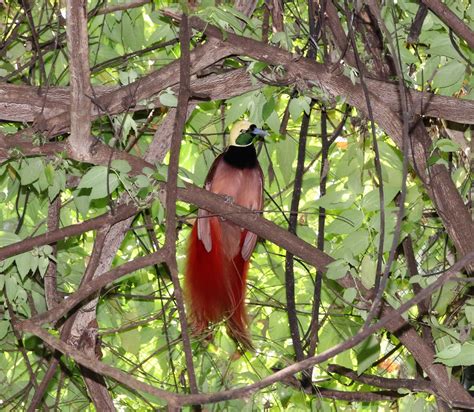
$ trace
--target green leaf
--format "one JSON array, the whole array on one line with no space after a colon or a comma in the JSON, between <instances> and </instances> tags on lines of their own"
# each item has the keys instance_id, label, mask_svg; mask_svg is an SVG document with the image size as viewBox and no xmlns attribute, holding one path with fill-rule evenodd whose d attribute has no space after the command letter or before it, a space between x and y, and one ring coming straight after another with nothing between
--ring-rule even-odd
<instances>
[{"instance_id":1,"label":"green leaf","mask_svg":"<svg viewBox=\"0 0 474 412\"><path fill-rule=\"evenodd\" d=\"M44 173L46 178L49 185L53 185L56 171L51 163L48 163L44 169Z\"/></svg>"},{"instance_id":2,"label":"green leaf","mask_svg":"<svg viewBox=\"0 0 474 412\"><path fill-rule=\"evenodd\" d=\"M116 159L111 162L111 167L116 170L122 173L129 173L132 169L128 161L119 159Z\"/></svg>"},{"instance_id":3,"label":"green leaf","mask_svg":"<svg viewBox=\"0 0 474 412\"><path fill-rule=\"evenodd\" d=\"M46 257L40 257L38 260L38 270L42 278L44 278L44 276L48 267L50 262L48 258Z\"/></svg>"},{"instance_id":4,"label":"green leaf","mask_svg":"<svg viewBox=\"0 0 474 412\"><path fill-rule=\"evenodd\" d=\"M19 236L14 233L4 231L0 231L0 247L6 246L15 243L19 242L22 240Z\"/></svg>"},{"instance_id":5,"label":"green leaf","mask_svg":"<svg viewBox=\"0 0 474 412\"><path fill-rule=\"evenodd\" d=\"M428 159L428 162L427 162L429 166L432 166L436 164L440 164L445 166L448 167L448 162L437 153L433 153Z\"/></svg>"},{"instance_id":6,"label":"green leaf","mask_svg":"<svg viewBox=\"0 0 474 412\"><path fill-rule=\"evenodd\" d=\"M445 152L455 152L459 150L460 150L460 148L459 144L449 139L444 138L436 141L434 145L434 147L438 148L440 151Z\"/></svg>"},{"instance_id":7,"label":"green leaf","mask_svg":"<svg viewBox=\"0 0 474 412\"><path fill-rule=\"evenodd\" d=\"M78 195L78 191L76 191L75 194L74 199L74 203L77 209L82 216L87 216L89 210L90 200L91 200L89 196L85 195Z\"/></svg>"},{"instance_id":8,"label":"green leaf","mask_svg":"<svg viewBox=\"0 0 474 412\"><path fill-rule=\"evenodd\" d=\"M254 93L254 97L249 101L248 105L249 115L249 119L248 117L249 122L258 125L262 125L264 121L262 117L262 111L263 107L266 102L266 97L262 92L258 91Z\"/></svg>"},{"instance_id":9,"label":"green leaf","mask_svg":"<svg viewBox=\"0 0 474 412\"><path fill-rule=\"evenodd\" d=\"M19 289L17 281L14 277L10 275L6 275L5 280L5 286L6 294L11 303L12 302L16 299L17 295Z\"/></svg>"},{"instance_id":10,"label":"green leaf","mask_svg":"<svg viewBox=\"0 0 474 412\"><path fill-rule=\"evenodd\" d=\"M276 145L276 149L277 161L285 182L287 185L293 178L293 163L296 157L297 149L297 144L291 138L287 136L286 138L279 141Z\"/></svg>"},{"instance_id":11,"label":"green leaf","mask_svg":"<svg viewBox=\"0 0 474 412\"><path fill-rule=\"evenodd\" d=\"M144 188L149 187L151 183L149 178L147 176L143 175L137 175L135 181L135 185L140 188Z\"/></svg>"},{"instance_id":12,"label":"green leaf","mask_svg":"<svg viewBox=\"0 0 474 412\"><path fill-rule=\"evenodd\" d=\"M430 56L442 56L462 61L462 59L456 51L453 46L449 37L446 32L442 33L432 30L434 31L424 31L420 36L420 41L425 43L425 42L430 44L429 53ZM430 77L425 77L426 80Z\"/></svg>"},{"instance_id":13,"label":"green leaf","mask_svg":"<svg viewBox=\"0 0 474 412\"><path fill-rule=\"evenodd\" d=\"M365 255L362 260L360 273L361 275L361 280L363 284L367 289L371 289L375 285L376 271L376 261L369 255Z\"/></svg>"},{"instance_id":14,"label":"green leaf","mask_svg":"<svg viewBox=\"0 0 474 412\"><path fill-rule=\"evenodd\" d=\"M0 340L1 340L6 336L9 331L10 327L10 325L9 321L5 320L1 320L0 323Z\"/></svg>"},{"instance_id":15,"label":"green leaf","mask_svg":"<svg viewBox=\"0 0 474 412\"><path fill-rule=\"evenodd\" d=\"M444 349L441 352L437 353L435 361L443 364L450 367L459 366L467 366L474 365L474 341L468 341L463 344L455 343L449 345Z\"/></svg>"},{"instance_id":16,"label":"green leaf","mask_svg":"<svg viewBox=\"0 0 474 412\"><path fill-rule=\"evenodd\" d=\"M4 231L0 231L0 247L2 247L19 242L22 240L19 236L13 233ZM4 271L5 270L14 262L14 256L7 258L2 261L0 261L0 270Z\"/></svg>"},{"instance_id":17,"label":"green leaf","mask_svg":"<svg viewBox=\"0 0 474 412\"><path fill-rule=\"evenodd\" d=\"M441 351L435 355L438 357L436 358L444 360L451 359L458 355L461 351L461 344L459 343L454 343L450 345L449 345Z\"/></svg>"},{"instance_id":18,"label":"green leaf","mask_svg":"<svg viewBox=\"0 0 474 412\"><path fill-rule=\"evenodd\" d=\"M207 9L208 15L210 19L214 24L218 25L222 28L227 31L231 28L238 33L242 32L242 22L248 20L248 18L240 14L237 16L235 15L236 11L229 8L223 9L214 7Z\"/></svg>"},{"instance_id":19,"label":"green leaf","mask_svg":"<svg viewBox=\"0 0 474 412\"><path fill-rule=\"evenodd\" d=\"M164 209L159 199L155 199L152 203L151 208L151 213L153 218L157 219L157 220L159 224L163 223L164 219Z\"/></svg>"},{"instance_id":20,"label":"green leaf","mask_svg":"<svg viewBox=\"0 0 474 412\"><path fill-rule=\"evenodd\" d=\"M107 175L107 167L103 166L94 166L83 176L77 188L91 188L98 184L97 183L105 180Z\"/></svg>"},{"instance_id":21,"label":"green leaf","mask_svg":"<svg viewBox=\"0 0 474 412\"><path fill-rule=\"evenodd\" d=\"M254 98L255 94L254 92L250 92L227 100L227 104L231 106L226 111L225 125L226 127L242 117L242 116L246 111L248 107L249 102Z\"/></svg>"},{"instance_id":22,"label":"green leaf","mask_svg":"<svg viewBox=\"0 0 474 412\"><path fill-rule=\"evenodd\" d=\"M329 189L327 193L323 196L314 202L314 206L323 207L327 209L341 210L350 207L354 202L355 195L349 191L345 190L339 190Z\"/></svg>"},{"instance_id":23,"label":"green leaf","mask_svg":"<svg viewBox=\"0 0 474 412\"><path fill-rule=\"evenodd\" d=\"M286 316L281 316L281 314L273 310L269 317L269 323L268 332L269 338L273 341L278 342L286 339L289 335L289 325Z\"/></svg>"},{"instance_id":24,"label":"green leaf","mask_svg":"<svg viewBox=\"0 0 474 412\"><path fill-rule=\"evenodd\" d=\"M274 111L275 107L275 101L273 97L268 100L267 100L263 106L262 111L262 117L265 122Z\"/></svg>"},{"instance_id":25,"label":"green leaf","mask_svg":"<svg viewBox=\"0 0 474 412\"><path fill-rule=\"evenodd\" d=\"M23 185L27 185L32 183L38 180L43 171L44 167L42 160L39 158L30 158L32 159L27 159L23 161L22 166L18 173L19 173L22 186Z\"/></svg>"},{"instance_id":26,"label":"green leaf","mask_svg":"<svg viewBox=\"0 0 474 412\"><path fill-rule=\"evenodd\" d=\"M123 348L128 352L137 355L140 351L140 334L136 327L127 331L120 333L120 338Z\"/></svg>"},{"instance_id":27,"label":"green leaf","mask_svg":"<svg viewBox=\"0 0 474 412\"><path fill-rule=\"evenodd\" d=\"M342 234L346 234L351 233L357 230L362 224L364 217L363 211L352 209L343 211L339 216L338 216L327 226L326 231L327 233Z\"/></svg>"},{"instance_id":28,"label":"green leaf","mask_svg":"<svg viewBox=\"0 0 474 412\"><path fill-rule=\"evenodd\" d=\"M108 169L104 166L95 166L88 171L81 180L80 184L78 186L79 189L84 188L91 188L91 192L89 196L90 199L98 199L106 197L110 193L111 193L118 187L119 183L118 177L114 174L108 174Z\"/></svg>"},{"instance_id":29,"label":"green leaf","mask_svg":"<svg viewBox=\"0 0 474 412\"><path fill-rule=\"evenodd\" d=\"M357 292L355 288L349 288L344 290L343 297L344 300L349 303L352 303L357 295Z\"/></svg>"},{"instance_id":30,"label":"green leaf","mask_svg":"<svg viewBox=\"0 0 474 412\"><path fill-rule=\"evenodd\" d=\"M362 229L356 231L349 234L343 241L342 248L349 250L352 254L354 256L358 255L366 251L369 244L369 235L367 231Z\"/></svg>"},{"instance_id":31,"label":"green leaf","mask_svg":"<svg viewBox=\"0 0 474 412\"><path fill-rule=\"evenodd\" d=\"M342 259L339 259L327 265L327 269L326 276L329 279L336 280L340 279L344 277L348 271L348 267L346 261Z\"/></svg>"},{"instance_id":32,"label":"green leaf","mask_svg":"<svg viewBox=\"0 0 474 412\"><path fill-rule=\"evenodd\" d=\"M168 107L177 107L178 101L176 95L169 92L168 93L164 93L160 94L159 99L161 104Z\"/></svg>"},{"instance_id":33,"label":"green leaf","mask_svg":"<svg viewBox=\"0 0 474 412\"><path fill-rule=\"evenodd\" d=\"M286 32L274 32L271 38L271 42L280 45L280 47L290 50L291 46L291 41L288 36Z\"/></svg>"},{"instance_id":34,"label":"green leaf","mask_svg":"<svg viewBox=\"0 0 474 412\"><path fill-rule=\"evenodd\" d=\"M16 266L21 279L23 280L25 277L30 271L31 270L32 256L30 252L26 252L19 255L15 257Z\"/></svg>"},{"instance_id":35,"label":"green leaf","mask_svg":"<svg viewBox=\"0 0 474 412\"><path fill-rule=\"evenodd\" d=\"M104 198L115 190L119 185L119 181L118 177L114 174L109 174L108 177L109 180L107 185L107 181L102 182L96 186L93 187L90 196L91 199L97 199Z\"/></svg>"},{"instance_id":36,"label":"green leaf","mask_svg":"<svg viewBox=\"0 0 474 412\"><path fill-rule=\"evenodd\" d=\"M256 61L258 62L254 62L251 67L252 68L252 72L253 74L257 74L261 72L263 70L268 67L268 64L264 62L262 62Z\"/></svg>"},{"instance_id":37,"label":"green leaf","mask_svg":"<svg viewBox=\"0 0 474 412\"><path fill-rule=\"evenodd\" d=\"M466 317L468 321L471 325L474 324L474 306L467 306L464 308Z\"/></svg>"},{"instance_id":38,"label":"green leaf","mask_svg":"<svg viewBox=\"0 0 474 412\"><path fill-rule=\"evenodd\" d=\"M449 281L443 285L440 289L433 293L432 298L432 310L435 310L440 315L444 315L448 307L452 302L459 292L458 288L460 283L456 282L451 282Z\"/></svg>"},{"instance_id":39,"label":"green leaf","mask_svg":"<svg viewBox=\"0 0 474 412\"><path fill-rule=\"evenodd\" d=\"M66 178L64 170L55 170L53 183L52 185L48 187L48 196L50 200L52 200L58 195L60 191L65 189L66 183Z\"/></svg>"},{"instance_id":40,"label":"green leaf","mask_svg":"<svg viewBox=\"0 0 474 412\"><path fill-rule=\"evenodd\" d=\"M379 192L377 188L372 190L363 197L362 202L362 207L367 211L375 211L380 209L380 201ZM400 186L392 186L388 184L383 185L384 191L384 206L387 206L395 197L400 190Z\"/></svg>"},{"instance_id":41,"label":"green leaf","mask_svg":"<svg viewBox=\"0 0 474 412\"><path fill-rule=\"evenodd\" d=\"M274 111L266 118L265 122L275 134L279 134L279 131L281 123L280 119L276 111Z\"/></svg>"},{"instance_id":42,"label":"green leaf","mask_svg":"<svg viewBox=\"0 0 474 412\"><path fill-rule=\"evenodd\" d=\"M358 375L362 374L364 371L372 365L372 363L378 359L380 354L380 343L376 337L372 335L359 345L356 348L357 359L358 363L357 370Z\"/></svg>"},{"instance_id":43,"label":"green leaf","mask_svg":"<svg viewBox=\"0 0 474 412\"><path fill-rule=\"evenodd\" d=\"M311 100L309 97L303 96L299 96L299 97L291 99L289 106L289 110L291 118L295 121L296 121L303 112L303 111L307 114L309 114L310 108L310 104Z\"/></svg>"},{"instance_id":44,"label":"green leaf","mask_svg":"<svg viewBox=\"0 0 474 412\"><path fill-rule=\"evenodd\" d=\"M19 58L25 54L26 50L25 46L23 43L19 42L15 42L12 47L8 48L7 51L7 58L10 60L15 60Z\"/></svg>"},{"instance_id":45,"label":"green leaf","mask_svg":"<svg viewBox=\"0 0 474 412\"><path fill-rule=\"evenodd\" d=\"M434 88L442 88L450 86L458 82L461 78L465 78L464 77L466 66L458 61L453 60L440 68L436 73L433 79L432 83Z\"/></svg>"}]
</instances>

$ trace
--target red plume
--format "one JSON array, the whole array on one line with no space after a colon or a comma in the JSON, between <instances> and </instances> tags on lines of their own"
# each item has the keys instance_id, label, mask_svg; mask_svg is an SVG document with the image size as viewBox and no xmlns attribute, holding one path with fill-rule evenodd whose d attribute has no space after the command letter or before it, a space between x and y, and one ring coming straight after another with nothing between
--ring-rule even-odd
<instances>
[{"instance_id":1,"label":"red plume","mask_svg":"<svg viewBox=\"0 0 474 412\"><path fill-rule=\"evenodd\" d=\"M207 211L200 209L189 240L187 265L185 277L186 298L190 314L190 319L196 331L203 332L209 324L226 320L229 335L248 349L252 348L251 340L248 330L248 323L245 306L246 281L250 258L255 246L257 238L255 234L244 229L221 217L211 216ZM250 146L250 156L255 162L249 167L235 166L225 160L225 153L216 158L206 179L205 188L212 192L231 197L234 203L252 210L261 210L263 203L263 175L256 158L255 148Z\"/></svg>"},{"instance_id":2,"label":"red plume","mask_svg":"<svg viewBox=\"0 0 474 412\"><path fill-rule=\"evenodd\" d=\"M189 242L188 257L186 275L186 295L190 311L190 318L196 332L202 332L207 328L209 323L214 323L226 319L229 334L247 349L253 349L247 326L248 324L245 306L245 298L246 280L249 263L242 258L241 253L231 259L223 250L224 245L223 240L234 240L239 246L240 253L247 231L235 231L236 226L229 222L224 222L216 217L209 217L210 229L212 244L212 249L208 253L204 245L198 238L197 221L194 225ZM222 230L231 229L241 238L230 239L226 236L222 236Z\"/></svg>"}]
</instances>

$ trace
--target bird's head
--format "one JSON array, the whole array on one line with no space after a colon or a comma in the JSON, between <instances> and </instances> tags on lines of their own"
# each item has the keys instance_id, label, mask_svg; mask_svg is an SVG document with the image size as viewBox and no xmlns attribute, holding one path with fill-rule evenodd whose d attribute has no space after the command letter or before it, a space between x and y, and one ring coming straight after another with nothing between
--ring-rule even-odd
<instances>
[{"instance_id":1,"label":"bird's head","mask_svg":"<svg viewBox=\"0 0 474 412\"><path fill-rule=\"evenodd\" d=\"M248 146L252 144L256 141L258 137L264 137L268 135L268 132L258 128L253 124L245 120L241 120L243 121L236 122L232 128L230 134L230 146L234 146L243 147Z\"/></svg>"}]
</instances>

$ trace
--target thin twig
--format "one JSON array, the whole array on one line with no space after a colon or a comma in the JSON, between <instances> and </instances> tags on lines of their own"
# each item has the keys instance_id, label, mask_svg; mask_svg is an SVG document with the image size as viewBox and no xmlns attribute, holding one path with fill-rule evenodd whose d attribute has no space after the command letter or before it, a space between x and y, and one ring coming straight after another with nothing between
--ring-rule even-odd
<instances>
[{"instance_id":1,"label":"thin twig","mask_svg":"<svg viewBox=\"0 0 474 412\"><path fill-rule=\"evenodd\" d=\"M410 137L409 126L409 117L407 95L405 89L404 78L401 68L400 51L396 49L391 38L391 35L386 26L382 18L378 7L374 0L370 0L369 5L371 12L376 18L379 26L385 36L390 48L393 59L398 80L400 95L400 101L402 109L402 123L403 127L402 134L402 172L400 193L399 206L397 213L396 225L394 231L393 238L388 260L387 260L383 274L379 282L376 282L376 295L372 306L371 311L367 317L366 326L371 321L372 317L377 315L382 301L383 294L387 285L389 275L395 258L395 254L400 240L401 232L401 228L405 211L405 203L407 188L408 162L409 160L409 141ZM396 28L395 16L392 16L394 22ZM379 234L383 237L383 231ZM385 208L384 203L381 208Z\"/></svg>"},{"instance_id":2,"label":"thin twig","mask_svg":"<svg viewBox=\"0 0 474 412\"><path fill-rule=\"evenodd\" d=\"M299 329L298 319L296 314L295 297L295 284L293 258L293 254L287 250L285 264L285 277L286 295L287 309L290 332L296 359L298 361L304 360L304 354ZM310 104L310 113L304 113L300 131L300 138L298 146L297 166L295 176L293 193L291 203L291 213L289 218L289 222L288 232L296 234L298 219L298 212L301 193L303 180L303 175L307 135L309 125L311 109L313 104Z\"/></svg>"}]
</instances>

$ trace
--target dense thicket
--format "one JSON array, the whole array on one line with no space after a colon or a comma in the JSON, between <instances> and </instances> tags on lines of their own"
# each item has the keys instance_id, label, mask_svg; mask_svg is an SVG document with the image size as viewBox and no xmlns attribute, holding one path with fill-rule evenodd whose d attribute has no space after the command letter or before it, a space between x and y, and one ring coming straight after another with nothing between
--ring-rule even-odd
<instances>
[{"instance_id":1,"label":"dense thicket","mask_svg":"<svg viewBox=\"0 0 474 412\"><path fill-rule=\"evenodd\" d=\"M145 1L22 0L0 2L0 271L0 405L3 410L43 409L148 410L201 404L212 410L380 410L448 410L455 407L474 408L474 399L468 394L470 366L474 364L474 299L470 285L474 264L474 225L472 219L472 154L474 31L474 6L468 1L349 2L344 0L200 2ZM240 351L221 325L212 325L209 337L196 336L188 326L182 290L186 243L198 206L257 233L260 239L252 258L247 296L255 352ZM200 189L213 160L226 146L231 125L243 117L271 132L266 142L257 147L265 178L264 215L256 214Z\"/></svg>"}]
</instances>

